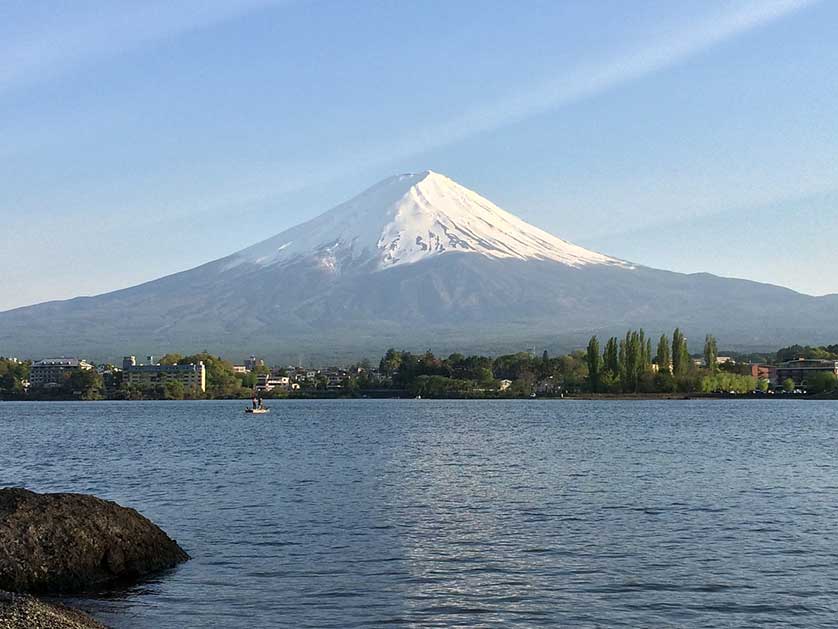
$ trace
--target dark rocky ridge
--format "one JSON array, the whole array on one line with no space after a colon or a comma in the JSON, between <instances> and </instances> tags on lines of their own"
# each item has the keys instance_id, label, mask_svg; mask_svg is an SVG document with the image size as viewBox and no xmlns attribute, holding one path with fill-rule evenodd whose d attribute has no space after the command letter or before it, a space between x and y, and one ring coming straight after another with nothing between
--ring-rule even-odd
<instances>
[{"instance_id":1,"label":"dark rocky ridge","mask_svg":"<svg viewBox=\"0 0 838 629\"><path fill-rule=\"evenodd\" d=\"M173 567L190 557L166 533L136 511L96 497L72 493L39 494L23 489L0 489L0 590L33 593L60 593L81 592L104 586L110 583L137 579L151 573Z\"/></svg>"}]
</instances>

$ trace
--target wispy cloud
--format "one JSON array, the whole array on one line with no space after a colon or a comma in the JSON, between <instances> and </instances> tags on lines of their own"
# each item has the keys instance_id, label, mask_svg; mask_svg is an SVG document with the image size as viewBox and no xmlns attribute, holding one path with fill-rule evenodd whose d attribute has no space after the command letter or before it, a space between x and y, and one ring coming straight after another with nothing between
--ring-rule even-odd
<instances>
[{"instance_id":1,"label":"wispy cloud","mask_svg":"<svg viewBox=\"0 0 838 629\"><path fill-rule=\"evenodd\" d=\"M218 24L254 11L285 3L289 0L145 0L141 2L107 2L85 7L85 3L71 3L71 15L68 19L54 20L43 19L40 26L29 25L21 32L14 33L15 26L13 15L6 15L6 25L0 29L0 92L41 82L98 59L127 52L155 42Z\"/></svg>"},{"instance_id":2,"label":"wispy cloud","mask_svg":"<svg viewBox=\"0 0 838 629\"><path fill-rule=\"evenodd\" d=\"M403 139L391 153L401 158L438 148L484 132L494 130L559 108L602 93L677 65L721 43L801 10L820 0L759 0L721 14L710 16L698 23L687 25L648 45L621 52L606 60L578 66L538 84L518 87L514 94L490 104L473 107L439 125L422 130L414 136Z\"/></svg>"},{"instance_id":3,"label":"wispy cloud","mask_svg":"<svg viewBox=\"0 0 838 629\"><path fill-rule=\"evenodd\" d=\"M311 163L291 162L253 164L248 176L227 178L216 188L209 184L191 198L169 199L166 204L166 220L196 215L222 215L356 173L378 170L387 166L596 96L680 64L718 45L816 4L819 0L749 0L729 9L671 29L667 34L645 45L616 52L605 58L563 69L555 75L535 84L515 86L508 95L487 104L474 104L447 120L432 123L401 136L332 153L329 159ZM21 80L35 68L54 72L98 56L135 48L149 42L217 23L260 8L284 3L280 0L245 0L232 4L219 0L190 1L173 4L140 4L129 14L124 11L104 18L83 28L73 29L54 48L44 37L32 44L32 50L22 55ZM0 89L16 80L0 71ZM138 214L139 222L157 219ZM62 60L57 50L64 51L67 58ZM76 49L72 43L85 40Z\"/></svg>"},{"instance_id":4,"label":"wispy cloud","mask_svg":"<svg viewBox=\"0 0 838 629\"><path fill-rule=\"evenodd\" d=\"M569 68L537 84L517 86L510 95L487 104L474 105L445 121L422 127L411 133L387 141L354 148L346 153L335 155L329 164L285 164L260 168L261 173L282 172L282 180L267 178L250 180L237 189L241 194L236 201L241 204L265 201L270 197L314 186L353 172L375 169L462 141L485 132L490 132L595 96L678 65L718 45L816 4L819 0L750 0L743 4L672 30L665 36L644 46L621 51L606 59Z\"/></svg>"}]
</instances>

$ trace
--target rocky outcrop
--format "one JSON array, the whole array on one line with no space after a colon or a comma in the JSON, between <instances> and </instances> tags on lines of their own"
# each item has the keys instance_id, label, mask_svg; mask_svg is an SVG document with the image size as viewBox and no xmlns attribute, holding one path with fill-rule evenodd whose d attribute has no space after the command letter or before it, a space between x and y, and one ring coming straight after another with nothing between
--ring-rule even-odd
<instances>
[{"instance_id":1,"label":"rocky outcrop","mask_svg":"<svg viewBox=\"0 0 838 629\"><path fill-rule=\"evenodd\" d=\"M66 493L39 494L23 489L0 489L0 590L33 593L60 593L81 592L101 587L110 583L133 580L154 572L172 567L190 557L162 530L136 511L93 496Z\"/></svg>"},{"instance_id":2,"label":"rocky outcrop","mask_svg":"<svg viewBox=\"0 0 838 629\"><path fill-rule=\"evenodd\" d=\"M82 612L59 605L43 602L26 595L14 594L0 591L0 629L105 629L105 627Z\"/></svg>"}]
</instances>

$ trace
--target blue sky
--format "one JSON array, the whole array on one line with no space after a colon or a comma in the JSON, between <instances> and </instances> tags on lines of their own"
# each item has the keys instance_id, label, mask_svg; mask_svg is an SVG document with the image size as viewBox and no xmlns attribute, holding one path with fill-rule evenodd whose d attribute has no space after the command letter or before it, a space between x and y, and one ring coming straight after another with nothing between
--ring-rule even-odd
<instances>
[{"instance_id":1,"label":"blue sky","mask_svg":"<svg viewBox=\"0 0 838 629\"><path fill-rule=\"evenodd\" d=\"M0 309L120 288L213 260L306 220L392 174L430 168L446 174L534 224L575 242L644 264L688 272L703 271L782 284L813 295L838 291L834 246L838 220L838 3L797 0L644 2L466 1L368 2L242 1L50 2L6 0L0 12Z\"/></svg>"}]
</instances>

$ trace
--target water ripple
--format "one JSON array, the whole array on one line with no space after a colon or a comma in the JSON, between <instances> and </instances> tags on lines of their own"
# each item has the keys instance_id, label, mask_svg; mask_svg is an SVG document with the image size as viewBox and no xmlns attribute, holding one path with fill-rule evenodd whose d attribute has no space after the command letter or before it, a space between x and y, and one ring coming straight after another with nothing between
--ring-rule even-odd
<instances>
[{"instance_id":1,"label":"water ripple","mask_svg":"<svg viewBox=\"0 0 838 629\"><path fill-rule=\"evenodd\" d=\"M832 627L838 614L838 406L833 402L782 402L715 401L608 403L560 401L358 401L281 402L267 419L246 419L238 402L0 404L0 483L47 491L89 491L136 508L160 524L194 556L192 561L142 584L77 602L116 628L175 627L578 627Z\"/></svg>"}]
</instances>

